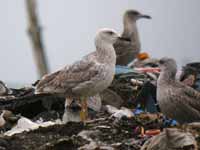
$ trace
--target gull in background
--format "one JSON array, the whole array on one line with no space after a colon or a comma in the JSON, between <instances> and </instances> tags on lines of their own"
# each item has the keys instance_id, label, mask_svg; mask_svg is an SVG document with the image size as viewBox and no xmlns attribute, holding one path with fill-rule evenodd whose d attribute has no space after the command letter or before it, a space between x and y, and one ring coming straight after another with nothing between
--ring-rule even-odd
<instances>
[{"instance_id":1,"label":"gull in background","mask_svg":"<svg viewBox=\"0 0 200 150\"><path fill-rule=\"evenodd\" d=\"M140 52L141 48L141 45L138 31L137 26L137 24L136 24L138 20L143 18L147 19L151 19L152 18L148 15L141 14L141 13L135 10L127 10L124 15L123 20L124 29L122 34L121 37L124 37L122 38L127 39L126 41L124 40L118 39L114 45L114 47L117 56L116 65L127 65L133 61L137 56Z\"/></svg>"}]
</instances>

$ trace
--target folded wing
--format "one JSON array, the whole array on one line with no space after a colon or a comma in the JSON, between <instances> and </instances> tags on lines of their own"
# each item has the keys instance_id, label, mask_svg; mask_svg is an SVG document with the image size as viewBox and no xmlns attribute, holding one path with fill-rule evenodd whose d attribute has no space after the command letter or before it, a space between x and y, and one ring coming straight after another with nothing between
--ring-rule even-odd
<instances>
[{"instance_id":1,"label":"folded wing","mask_svg":"<svg viewBox=\"0 0 200 150\"><path fill-rule=\"evenodd\" d=\"M44 76L41 80L37 85L36 88L36 92L39 93L44 93L42 92L49 93L71 93L73 88L76 88L80 83L83 84L84 82L88 83L86 82L90 81L98 75L99 71L97 68L97 67L93 61L89 61L84 59L76 62L72 65L67 66L61 70L58 71L54 73Z\"/></svg>"}]
</instances>

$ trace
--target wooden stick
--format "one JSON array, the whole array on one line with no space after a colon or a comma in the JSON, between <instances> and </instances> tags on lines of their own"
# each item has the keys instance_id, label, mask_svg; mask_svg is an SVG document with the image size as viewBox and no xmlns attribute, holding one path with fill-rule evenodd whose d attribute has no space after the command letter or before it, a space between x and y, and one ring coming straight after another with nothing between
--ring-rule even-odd
<instances>
[{"instance_id":1,"label":"wooden stick","mask_svg":"<svg viewBox=\"0 0 200 150\"><path fill-rule=\"evenodd\" d=\"M38 19L36 11L36 0L26 0L27 9L28 15L28 23L29 23L28 27L28 31L30 38L32 42L33 48L33 52L35 61L38 71L40 77L44 76L43 75L48 73L48 69L46 57L45 58L44 46L42 42L41 28L38 22Z\"/></svg>"}]
</instances>

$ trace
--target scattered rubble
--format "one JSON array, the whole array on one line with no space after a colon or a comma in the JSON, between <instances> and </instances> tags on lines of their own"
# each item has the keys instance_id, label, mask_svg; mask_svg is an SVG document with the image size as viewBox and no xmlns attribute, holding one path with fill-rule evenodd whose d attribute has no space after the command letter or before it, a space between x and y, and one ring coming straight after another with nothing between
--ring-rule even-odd
<instances>
[{"instance_id":1,"label":"scattered rubble","mask_svg":"<svg viewBox=\"0 0 200 150\"><path fill-rule=\"evenodd\" d=\"M103 150L108 149L108 150L112 149L135 150L140 150L144 143L149 143L149 138L151 142L155 140L155 142L164 141L160 139L164 138L163 133L166 134L166 129L161 134L149 135L149 131L157 129L163 130L163 120L161 114L152 114L142 113L133 117L128 117L124 116L120 118L110 117L111 115L106 112L99 112L96 119L91 120L87 121L85 125L80 122L68 122L67 124L51 123L45 127L39 127L37 123L30 122L30 120L25 119L27 123L28 127L33 126L34 129L20 133L9 136L1 135L0 138L0 147L9 150L14 150L12 149L20 150L35 149L44 150L48 149L53 150L72 149L70 150L83 149L91 150L98 149ZM192 134L187 131L183 131L175 128L176 132L171 132L174 140L177 141L181 137L184 142L184 146L195 145L195 138L198 139L199 135L194 137ZM185 140L190 138L190 141L186 143ZM197 133L198 129L194 131ZM8 132L5 135L9 135ZM24 118L21 119L24 120Z\"/></svg>"},{"instance_id":2,"label":"scattered rubble","mask_svg":"<svg viewBox=\"0 0 200 150\"><path fill-rule=\"evenodd\" d=\"M34 88L10 89L8 90L13 91L5 94L0 97L0 110L2 111L0 117L0 129L1 133L0 138L0 149L5 150L27 150L31 149L44 150L63 150L67 149L72 150L130 150L155 150L159 149L168 150L176 149L189 150L198 150L197 145L200 146L200 126L198 122L187 126L182 129L182 127L177 125L176 121L167 119L160 113L155 100L155 79L144 72L142 73L129 68L120 68L120 69L114 80L112 85L105 91L98 96L92 98L89 104L93 110L88 111L94 116L84 124L75 119L77 115L79 118L79 112L77 109L75 114L71 109L66 109L64 113L65 105L65 99L48 94L34 95ZM102 100L102 103L94 104L96 98ZM71 118L78 122L70 122ZM126 69L126 73L123 73L122 69ZM151 113L145 112L147 111L151 112L151 110L155 110ZM154 101L150 101L150 96ZM44 101L49 101L45 105ZM103 105L101 110L101 105Z\"/></svg>"},{"instance_id":3,"label":"scattered rubble","mask_svg":"<svg viewBox=\"0 0 200 150\"><path fill-rule=\"evenodd\" d=\"M176 149L183 150L197 150L197 144L195 138L191 133L184 131L181 130L176 128L166 128L162 133L146 141L144 145L142 146L141 150L172 150Z\"/></svg>"}]
</instances>

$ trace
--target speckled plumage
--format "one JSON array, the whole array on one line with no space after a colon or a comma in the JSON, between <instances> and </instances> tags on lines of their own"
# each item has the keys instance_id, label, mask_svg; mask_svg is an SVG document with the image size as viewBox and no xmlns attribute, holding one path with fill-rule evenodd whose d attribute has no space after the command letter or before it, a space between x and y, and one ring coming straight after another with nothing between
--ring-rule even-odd
<instances>
[{"instance_id":1,"label":"speckled plumage","mask_svg":"<svg viewBox=\"0 0 200 150\"><path fill-rule=\"evenodd\" d=\"M117 57L116 64L119 65L126 65L133 61L139 53L141 49L141 45L138 31L136 21L141 18L145 18L150 19L151 17L146 15L142 15L142 14L135 10L127 10L124 15L123 20L124 25L124 29L122 34L121 37L129 39L129 41L118 39L114 45Z\"/></svg>"},{"instance_id":2,"label":"speckled plumage","mask_svg":"<svg viewBox=\"0 0 200 150\"><path fill-rule=\"evenodd\" d=\"M174 79L177 71L176 62L172 59L168 58L164 58L160 60L161 73L158 80L157 87L157 99L162 112L163 113L167 116L171 118L175 119L180 123L187 123L196 122L200 121L200 93L188 86Z\"/></svg>"},{"instance_id":3,"label":"speckled plumage","mask_svg":"<svg viewBox=\"0 0 200 150\"><path fill-rule=\"evenodd\" d=\"M115 31L108 29L101 29L97 34L95 39L96 51L82 58L82 60L78 61L71 65L69 65L62 69L54 73L44 76L41 80L36 86L36 93L53 93L62 95L69 98L76 98L92 96L100 92L108 87L111 83L113 79L115 70L116 57L114 49L112 44L115 42L118 37Z\"/></svg>"}]
</instances>

